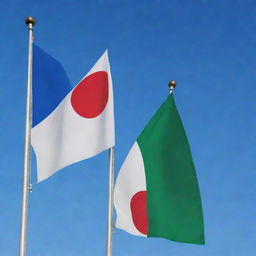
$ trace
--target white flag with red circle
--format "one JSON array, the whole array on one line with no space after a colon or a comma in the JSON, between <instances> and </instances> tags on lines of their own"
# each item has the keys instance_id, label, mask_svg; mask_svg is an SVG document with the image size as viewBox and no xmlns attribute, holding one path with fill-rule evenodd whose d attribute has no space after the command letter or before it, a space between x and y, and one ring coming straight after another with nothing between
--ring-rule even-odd
<instances>
[{"instance_id":1,"label":"white flag with red circle","mask_svg":"<svg viewBox=\"0 0 256 256\"><path fill-rule=\"evenodd\" d=\"M109 148L113 147L115 143L114 124L113 95L111 74L107 50L89 72L78 84L75 88L70 91L53 111L43 120L32 129L31 136L32 145L36 154L37 164L38 182L42 181L66 166L84 159L89 158Z\"/></svg>"}]
</instances>

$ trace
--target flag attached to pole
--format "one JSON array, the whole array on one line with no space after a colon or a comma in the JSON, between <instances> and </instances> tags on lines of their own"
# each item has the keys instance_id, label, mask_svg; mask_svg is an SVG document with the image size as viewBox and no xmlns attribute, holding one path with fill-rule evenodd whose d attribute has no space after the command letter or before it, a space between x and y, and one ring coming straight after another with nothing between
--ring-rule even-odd
<instances>
[{"instance_id":1,"label":"flag attached to pole","mask_svg":"<svg viewBox=\"0 0 256 256\"><path fill-rule=\"evenodd\" d=\"M108 55L107 50L89 72L78 84L74 89L71 88L68 79L59 63L41 49L34 45L33 96L33 126L31 134L32 145L36 153L38 180L40 182L66 166L79 161L93 156L115 145L114 126L113 97L112 84Z\"/></svg>"},{"instance_id":2,"label":"flag attached to pole","mask_svg":"<svg viewBox=\"0 0 256 256\"><path fill-rule=\"evenodd\" d=\"M173 94L171 93L149 122L135 142L130 151L122 166L117 179L114 192L114 203L117 213L116 227L124 230L134 235L149 237L160 237L179 242L200 244L204 244L204 232L202 208L198 183L188 141L180 118L174 102Z\"/></svg>"}]
</instances>

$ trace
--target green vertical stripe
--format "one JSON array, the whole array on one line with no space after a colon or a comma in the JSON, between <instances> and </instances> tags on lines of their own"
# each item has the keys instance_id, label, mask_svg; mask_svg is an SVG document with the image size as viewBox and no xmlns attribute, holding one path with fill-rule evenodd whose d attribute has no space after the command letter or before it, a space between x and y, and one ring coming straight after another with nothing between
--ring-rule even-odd
<instances>
[{"instance_id":1,"label":"green vertical stripe","mask_svg":"<svg viewBox=\"0 0 256 256\"><path fill-rule=\"evenodd\" d=\"M149 232L148 236L155 237L162 237L174 241L199 244L204 244L204 230L202 209L199 188L188 141L180 118L175 105L172 93L162 105L147 125L137 140L142 153L146 173L147 195L147 205L149 224Z\"/></svg>"}]
</instances>

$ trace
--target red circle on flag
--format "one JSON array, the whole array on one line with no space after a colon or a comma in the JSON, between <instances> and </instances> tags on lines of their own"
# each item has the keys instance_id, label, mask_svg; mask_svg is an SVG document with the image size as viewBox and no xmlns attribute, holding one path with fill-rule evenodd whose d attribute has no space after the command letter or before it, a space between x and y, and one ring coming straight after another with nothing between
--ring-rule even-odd
<instances>
[{"instance_id":1,"label":"red circle on flag","mask_svg":"<svg viewBox=\"0 0 256 256\"><path fill-rule=\"evenodd\" d=\"M139 191L133 196L131 200L130 205L132 216L133 222L138 231L145 235L149 234L148 233L148 223L147 204L147 192L145 191Z\"/></svg>"},{"instance_id":2,"label":"red circle on flag","mask_svg":"<svg viewBox=\"0 0 256 256\"><path fill-rule=\"evenodd\" d=\"M79 115L85 118L94 118L101 114L105 108L108 101L109 94L108 85L108 76L107 72L103 71L98 71L88 76L79 83L73 91L71 97L71 104L75 112Z\"/></svg>"}]
</instances>

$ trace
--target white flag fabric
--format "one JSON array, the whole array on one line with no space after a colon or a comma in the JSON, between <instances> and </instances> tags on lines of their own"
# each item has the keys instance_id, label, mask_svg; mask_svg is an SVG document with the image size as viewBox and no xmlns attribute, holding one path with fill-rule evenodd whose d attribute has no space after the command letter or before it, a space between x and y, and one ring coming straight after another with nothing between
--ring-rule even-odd
<instances>
[{"instance_id":1,"label":"white flag fabric","mask_svg":"<svg viewBox=\"0 0 256 256\"><path fill-rule=\"evenodd\" d=\"M66 166L84 159L89 158L109 148L113 147L115 143L113 98L112 81L107 50L89 72L78 84L78 85L67 94L56 108L42 121L32 128L31 135L31 142L36 154L37 164L38 182L42 181Z\"/></svg>"}]
</instances>

